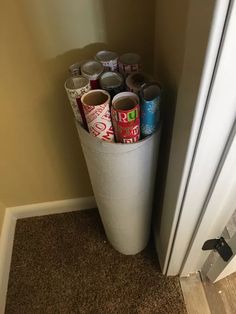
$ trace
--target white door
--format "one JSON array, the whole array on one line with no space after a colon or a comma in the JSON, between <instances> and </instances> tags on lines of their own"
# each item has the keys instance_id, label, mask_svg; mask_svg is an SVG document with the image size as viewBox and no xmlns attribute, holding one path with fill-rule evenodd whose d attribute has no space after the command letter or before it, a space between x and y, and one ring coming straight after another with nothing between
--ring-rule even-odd
<instances>
[{"instance_id":1,"label":"white door","mask_svg":"<svg viewBox=\"0 0 236 314\"><path fill-rule=\"evenodd\" d=\"M232 139L236 114L236 0L224 1L218 0L215 4L210 36L195 111L192 123L192 128L184 166L182 171L180 184L175 184L179 160L177 152L179 145L172 145L169 167L169 182L167 176L167 184L163 210L160 225L155 234L157 248L163 273L170 275L180 275L184 276L201 269L209 253L202 251L202 246L205 240L220 236L233 210L228 208L225 203L231 188L230 180L233 180L233 169L230 170L230 175L224 182L225 193L219 194L215 193L217 186L222 186L220 179L223 175L223 171L228 163L229 143L234 143ZM180 148L185 134L185 129L181 130L181 123L176 122L179 118L183 125L183 116L186 112L179 112L177 108L175 124L179 128L174 128L173 143L179 135ZM178 189L177 198L173 197L173 185ZM219 201L216 205L214 195L218 196Z\"/></svg>"},{"instance_id":2,"label":"white door","mask_svg":"<svg viewBox=\"0 0 236 314\"><path fill-rule=\"evenodd\" d=\"M220 237L225 227L236 208L236 140L235 136L236 128L236 78L236 61L235 57L236 53L236 5L235 1L231 1L226 23L217 66L211 91L209 98L207 111L200 138L195 160L195 173L194 177L195 181L195 189L196 197L191 199L189 205L194 198L197 203L198 192L209 178L209 169L211 169L211 158L215 163L215 156L219 156L216 168L203 203L200 215L183 261L180 274L184 276L199 270L203 270L212 281L218 280L236 271L236 238L235 234L229 241L233 254L229 261L224 261L222 257L217 253L213 253L209 259L209 251L203 251L202 246L206 240ZM183 229L181 235L184 236Z\"/></svg>"},{"instance_id":3,"label":"white door","mask_svg":"<svg viewBox=\"0 0 236 314\"><path fill-rule=\"evenodd\" d=\"M226 144L213 181L208 199L206 201L206 207L201 218L192 242L191 247L182 271L182 276L186 275L194 270L201 270L210 280L214 282L223 278L236 271L236 227L234 219L235 219L236 201L236 119L231 131ZM226 252L230 252L228 256L222 253L222 257L217 250L202 250L203 245L207 240L220 238L222 235L226 243L223 242L220 248L229 246ZM226 225L232 229L227 231Z\"/></svg>"}]
</instances>

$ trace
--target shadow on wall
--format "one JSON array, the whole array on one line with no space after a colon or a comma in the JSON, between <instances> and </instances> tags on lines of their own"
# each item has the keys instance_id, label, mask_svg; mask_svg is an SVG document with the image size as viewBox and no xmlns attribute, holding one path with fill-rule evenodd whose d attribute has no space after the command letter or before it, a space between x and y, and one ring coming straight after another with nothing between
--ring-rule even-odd
<instances>
[{"instance_id":1,"label":"shadow on wall","mask_svg":"<svg viewBox=\"0 0 236 314\"><path fill-rule=\"evenodd\" d=\"M155 25L155 14L156 0L148 0L146 4L143 0L128 0L124 1L116 0L103 0L104 20L104 24L106 32L106 41L109 47L110 48L116 51L120 54L128 52L135 52L141 55L144 67L144 70L151 74L154 74L154 47Z\"/></svg>"},{"instance_id":2,"label":"shadow on wall","mask_svg":"<svg viewBox=\"0 0 236 314\"><path fill-rule=\"evenodd\" d=\"M75 126L73 122L73 115L70 104L68 99L64 88L64 84L69 75L68 66L78 61L83 60L90 59L94 56L97 51L102 49L106 49L106 44L102 43L95 43L87 46L81 49L74 49L47 61L44 61L44 65L47 76L48 83L51 85L50 89L50 93L46 95L45 102L51 105L44 107L49 110L46 113L49 120L50 118L51 124L50 123L51 128L50 133L55 142L61 147L62 156L65 152L70 150L64 149L68 144L72 144L68 140L68 136L70 137L75 135L75 144L78 145L78 139L77 132ZM60 126L60 134L58 134L58 123ZM77 161L83 159L82 154ZM84 165L84 159L83 161L83 167ZM62 146L62 141L64 142ZM80 153L81 155L81 148Z\"/></svg>"},{"instance_id":3,"label":"shadow on wall","mask_svg":"<svg viewBox=\"0 0 236 314\"><path fill-rule=\"evenodd\" d=\"M154 70L154 59L159 58L160 62L167 65L166 69L159 72L161 81L165 83L171 81L168 77L163 81L164 72L171 76L172 69L167 60L173 53L173 47L170 47L169 56L164 50L161 56L153 50L157 40L162 47L161 37L165 37L161 28L157 37L155 23L159 17L156 13L156 3L161 1L151 0L147 1L139 0L128 0L124 1L116 0L71 0L69 6L66 0L36 1L22 0L21 4L14 0L16 19L16 26L12 27L12 35L16 32L17 24L21 23L25 29L22 35L27 47L21 47L23 61L18 57L16 64L22 62L19 73L26 72L25 77L29 80L20 82L21 91L31 95L27 110L23 95L19 95L20 101L20 109L25 108L24 125L31 121L30 127L24 127L22 131L27 137L27 143L25 158L22 162L22 173L29 163L33 169L41 168L37 171L41 173L51 170L49 181L43 174L39 179L37 173L29 172L28 176L25 181L31 181L31 199L28 200L27 184L21 186L25 196L24 202L35 202L91 195L92 191L83 156L74 124L72 111L64 89L64 82L69 75L68 66L75 62L93 57L98 50L109 49L116 51L120 54L127 52L136 52L141 55L144 65L144 70L152 74ZM39 152L31 160L27 160L27 150L35 150L36 147ZM14 181L20 181L19 175L14 173ZM37 191L37 187L42 187L42 198ZM165 102L175 103L175 94L171 99ZM41 143L35 143L33 136L40 139ZM169 83L168 96L173 95ZM38 79L38 88L34 80L36 75ZM171 119L166 115L168 121L163 124L167 125ZM17 119L16 123L23 125L22 121ZM42 149L45 149L45 154L40 155ZM27 54L31 57L28 63ZM31 73L31 65L35 72ZM17 155L17 149L13 152Z\"/></svg>"},{"instance_id":4,"label":"shadow on wall","mask_svg":"<svg viewBox=\"0 0 236 314\"><path fill-rule=\"evenodd\" d=\"M45 78L50 86L48 93L42 101L45 108L38 113L43 116L38 120L47 119L49 121L47 130L48 134L46 135L51 138L50 142L55 146L55 149L59 155L61 160L61 166L64 171L63 175L66 181L70 182L72 181L78 184L79 191L82 195L87 193L89 184L87 170L85 162L74 122L74 118L69 101L64 88L65 81L69 76L68 66L80 60L91 59L98 50L106 49L108 47L103 43L94 43L79 49L74 49L54 58L43 62L43 66L46 74Z\"/></svg>"},{"instance_id":5,"label":"shadow on wall","mask_svg":"<svg viewBox=\"0 0 236 314\"><path fill-rule=\"evenodd\" d=\"M71 128L71 110L63 87L65 80L69 75L68 70L69 65L79 61L89 59L94 57L96 53L100 50L108 49L116 51L120 54L131 51L136 52L141 55L144 65L144 69L150 73L155 72L153 71L155 20L155 0L151 0L144 11L143 0L134 1L130 0L126 1L125 4L120 1L114 0L103 0L101 3L103 21L98 24L103 28L100 32L106 40L106 43L93 43L81 48L71 50L47 61L44 61L45 71L52 85L50 94L47 96L47 100L50 104L48 113L52 122L50 135L54 138L57 138L56 142L60 148L60 154L64 155L67 142L68 133L72 134L75 133L74 124ZM63 127L58 139L58 130L55 126L59 122ZM84 161L80 151L79 161L83 160L84 167ZM69 117L65 122L65 116ZM68 106L65 109L65 102ZM65 129L70 131L65 133ZM64 144L60 145L63 140ZM75 37L75 45L77 44ZM69 151L68 146L66 151Z\"/></svg>"},{"instance_id":6,"label":"shadow on wall","mask_svg":"<svg viewBox=\"0 0 236 314\"><path fill-rule=\"evenodd\" d=\"M64 175L67 180L72 180L67 176L73 171L73 164L79 162L79 172L86 167L81 149L78 142L77 132L72 121L73 117L72 111L64 89L64 82L69 76L68 67L75 62L93 58L98 51L108 49L116 51L121 54L122 52L133 51L138 53L143 57L145 69L149 69L149 72L153 72L152 64L153 66L153 50L149 49L149 51L143 46L140 50L140 43L135 36L136 27L131 30L131 34L127 34L124 36L125 31L124 27L119 30L119 34L115 36L111 26L107 34L107 43L93 43L81 48L72 50L57 56L57 57L43 62L43 66L46 74L46 78L51 86L49 90L50 90L43 102L45 105L45 110L41 114L45 115L50 120L49 129L51 140L57 147L57 151L62 158L62 160L68 162L67 167L72 167L71 171L65 171ZM74 148L70 147L73 142L75 147L79 146L79 149L77 153L73 152ZM132 45L133 41L128 38L132 35L135 40L136 44ZM112 19L111 13L107 19L108 25ZM151 35L148 40L151 48ZM70 136L70 140L68 142L68 136ZM59 124L61 127L57 128Z\"/></svg>"},{"instance_id":7,"label":"shadow on wall","mask_svg":"<svg viewBox=\"0 0 236 314\"><path fill-rule=\"evenodd\" d=\"M82 13L91 22L92 16L88 16L91 12L97 8L100 2L100 7L94 20L97 24L90 27L82 23L80 19L72 21L74 29L68 26L71 12L71 9L65 9L64 16L57 16L55 21L48 19L48 14L40 4L32 4L28 0L24 0L26 13L29 15L26 18L31 34L32 41L42 67L44 80L48 86L47 91L42 100L42 106L37 113L39 117L38 121L46 119L48 121L46 130L40 130L40 125L38 125L39 131L45 134L53 144L54 150L57 154L56 158L60 160L58 167L63 174L64 180L68 182L74 182L74 187L73 195L78 188L80 194L85 195L90 188L88 188L89 182L85 163L73 121L73 116L71 108L64 89L64 82L69 75L68 67L75 62L93 58L99 50L109 49L116 51L120 54L131 51L139 53L142 57L144 62L144 69L151 73L153 72L153 63L155 20L154 12L155 4L155 0L151 0L144 12L143 7L143 1L139 0L135 1L131 0L126 1L124 7L124 2L115 0L88 1L86 6L81 2L77 2L81 7ZM87 42L91 41L95 38L102 38L106 42L93 42L80 48L71 49L66 51L66 46L77 46L86 41L85 32L87 32ZM47 4L48 12L58 12L61 1L56 3L52 2ZM68 32L62 31L59 38L58 33L63 26L64 22ZM57 51L65 51L52 58L47 58ZM49 41L53 41L55 47L53 47ZM62 46L59 41L66 44ZM69 39L64 38L67 34ZM71 31L71 29L74 33L72 37ZM41 34L45 32L45 37ZM78 10L78 6L74 8ZM47 27L47 31L43 29ZM42 25L42 18L44 22Z\"/></svg>"},{"instance_id":8,"label":"shadow on wall","mask_svg":"<svg viewBox=\"0 0 236 314\"><path fill-rule=\"evenodd\" d=\"M64 82L69 75L68 66L77 61L92 58L99 49L110 49L121 53L132 51L139 53L143 57L145 66L151 73L153 66L153 56L154 14L155 0L150 0L147 8L143 9L143 0L116 1L90 0L70 0L70 4L62 0L24 0L20 1L14 0L10 2L4 2L0 13L3 24L7 24L10 11L12 20L7 29L2 29L5 40L5 46L0 52L3 63L1 68L3 76L7 77L2 86L4 105L0 112L3 120L2 130L7 130L7 122L12 118L13 125L8 136L9 140L3 142L4 159L0 166L1 176L5 179L0 182L2 199L8 206L12 206L92 195L92 190L85 163L74 124L72 111L64 89ZM14 83L17 88L17 106L14 106L14 94L7 92L12 90L12 77L11 73L15 73Z\"/></svg>"},{"instance_id":9,"label":"shadow on wall","mask_svg":"<svg viewBox=\"0 0 236 314\"><path fill-rule=\"evenodd\" d=\"M155 49L155 74L163 84L164 88L164 92L162 104L162 134L160 146L160 151L158 163L157 191L155 208L160 209L162 208L163 201L168 168L169 155L171 146L172 133L173 129L178 89L181 81L185 49L185 40L189 7L190 0L175 1L171 0L158 0L156 10ZM157 215L161 215L160 210ZM156 220L161 221L158 217Z\"/></svg>"}]
</instances>

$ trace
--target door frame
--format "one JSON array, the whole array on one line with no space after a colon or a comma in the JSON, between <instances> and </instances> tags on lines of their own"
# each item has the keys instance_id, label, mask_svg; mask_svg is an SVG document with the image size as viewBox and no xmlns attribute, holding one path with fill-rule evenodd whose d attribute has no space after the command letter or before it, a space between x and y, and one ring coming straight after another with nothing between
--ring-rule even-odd
<instances>
[{"instance_id":1,"label":"door frame","mask_svg":"<svg viewBox=\"0 0 236 314\"><path fill-rule=\"evenodd\" d=\"M199 265L193 264L193 266L185 267L187 261L189 266L200 253L196 252L190 256L189 253L195 238L197 228L207 199L209 195L213 180L217 171L234 119L235 111L233 102L234 98L232 85L233 79L229 75L229 69L236 63L229 51L231 48L230 43L233 39L231 29L235 28L235 22L232 17L236 9L234 0L224 1L218 0L215 4L207 50L197 99L189 141L177 197L174 210L174 215L171 225L171 232L167 235L165 231L160 230L159 239L157 236L156 245L163 254L161 237L163 232L165 238L168 238L168 244L167 251L161 256L160 261L163 273L170 275L179 275L184 276L192 272L199 270ZM176 120L181 119L177 113L175 121L171 152L174 156L175 141L182 139L176 139L175 129ZM222 103L225 103L224 95L227 95L227 103L231 102L226 111L222 110ZM165 197L171 197L168 194L168 179L167 181L167 192ZM191 24L191 8L190 6L189 21ZM165 198L163 211L169 211L165 206ZM170 163L168 173L172 169ZM162 228L163 224L161 220Z\"/></svg>"},{"instance_id":2,"label":"door frame","mask_svg":"<svg viewBox=\"0 0 236 314\"><path fill-rule=\"evenodd\" d=\"M181 276L185 276L197 270L202 270L207 277L213 282L221 279L233 269L236 271L236 257L233 262L232 259L228 262L224 261L217 252L207 251L202 251L203 243L207 240L217 238L221 236L227 224L234 213L236 208L236 176L231 174L236 174L236 118L235 120L216 172L209 191L208 196L205 201L205 205L200 218L187 256L181 272ZM235 242L236 236L227 241L233 250L234 256L236 252Z\"/></svg>"},{"instance_id":3,"label":"door frame","mask_svg":"<svg viewBox=\"0 0 236 314\"><path fill-rule=\"evenodd\" d=\"M192 170L192 182L196 182L193 186L192 194L188 192L189 202L187 206L188 209L194 209L199 203L199 192L205 184L207 194L200 194L200 198L202 202L201 211L184 259L180 275L184 276L201 269L208 255L201 250L203 243L208 239L220 236L223 230L235 209L235 198L234 194L231 190L235 191L236 186L236 181L232 173L236 173L235 137L236 125L236 95L235 88L236 66L235 56L236 54L236 40L235 36L236 26L236 1L232 0L230 4L228 12L222 40L213 81L208 101L205 115L194 163ZM181 222L182 228L184 223L186 223L186 219Z\"/></svg>"}]
</instances>

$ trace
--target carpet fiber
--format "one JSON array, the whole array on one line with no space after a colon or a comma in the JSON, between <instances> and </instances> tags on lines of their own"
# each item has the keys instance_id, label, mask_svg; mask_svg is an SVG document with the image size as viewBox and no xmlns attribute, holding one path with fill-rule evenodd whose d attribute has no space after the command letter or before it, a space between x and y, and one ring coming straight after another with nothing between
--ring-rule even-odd
<instances>
[{"instance_id":1,"label":"carpet fiber","mask_svg":"<svg viewBox=\"0 0 236 314\"><path fill-rule=\"evenodd\" d=\"M7 298L6 314L31 314L45 313L56 314L89 313L93 314L120 313L161 313L169 314L186 313L182 294L178 278L163 276L160 272L156 254L152 243L142 252L134 256L125 256L115 251L107 241L104 232L97 210L87 210L78 212L23 219L17 221Z\"/></svg>"}]
</instances>

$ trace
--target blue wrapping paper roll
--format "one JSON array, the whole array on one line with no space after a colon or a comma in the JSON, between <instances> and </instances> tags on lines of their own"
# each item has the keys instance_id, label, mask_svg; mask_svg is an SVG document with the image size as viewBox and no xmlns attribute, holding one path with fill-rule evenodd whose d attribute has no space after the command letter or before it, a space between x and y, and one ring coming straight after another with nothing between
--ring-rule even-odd
<instances>
[{"instance_id":1,"label":"blue wrapping paper roll","mask_svg":"<svg viewBox=\"0 0 236 314\"><path fill-rule=\"evenodd\" d=\"M160 124L160 108L161 92L161 88L158 84L154 83L151 83L143 85L141 92L141 136L144 137L148 136L152 134L156 131Z\"/></svg>"}]
</instances>

